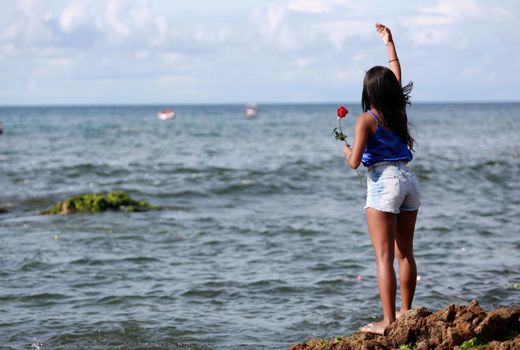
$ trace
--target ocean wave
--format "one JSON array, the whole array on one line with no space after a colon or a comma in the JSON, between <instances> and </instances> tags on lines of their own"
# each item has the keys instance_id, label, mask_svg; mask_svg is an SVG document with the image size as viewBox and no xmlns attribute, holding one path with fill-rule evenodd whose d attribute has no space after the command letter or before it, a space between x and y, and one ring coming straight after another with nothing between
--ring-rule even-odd
<instances>
[{"instance_id":1,"label":"ocean wave","mask_svg":"<svg viewBox=\"0 0 520 350\"><path fill-rule=\"evenodd\" d=\"M152 350L162 349L181 350L208 350L211 348L202 343L196 331L192 331L180 329L174 326L164 327L151 327L149 323L135 321L131 322L102 322L95 324L89 324L79 323L70 325L66 330L56 331L57 335L39 342L41 349L54 349L58 350L79 349L117 349L122 348L129 349Z\"/></svg>"},{"instance_id":2,"label":"ocean wave","mask_svg":"<svg viewBox=\"0 0 520 350\"><path fill-rule=\"evenodd\" d=\"M127 294L123 295L107 295L92 301L92 305L111 305L109 306L126 304L137 301L149 301L149 297L145 295L135 294ZM81 306L86 306L85 304Z\"/></svg>"},{"instance_id":3,"label":"ocean wave","mask_svg":"<svg viewBox=\"0 0 520 350\"><path fill-rule=\"evenodd\" d=\"M70 265L91 266L112 266L115 264L123 264L127 262L130 263L139 265L144 264L159 262L161 262L161 259L155 257L143 256L139 256L135 257L127 257L119 259L104 259L86 258L82 258L74 260L69 262Z\"/></svg>"},{"instance_id":4,"label":"ocean wave","mask_svg":"<svg viewBox=\"0 0 520 350\"><path fill-rule=\"evenodd\" d=\"M100 177L125 177L131 174L131 169L124 168L118 167L105 163L98 164L94 163L81 163L76 165L68 166L62 166L49 169L49 176L53 176L53 177L58 179L63 178L77 178L86 176L90 176L94 175Z\"/></svg>"},{"instance_id":5,"label":"ocean wave","mask_svg":"<svg viewBox=\"0 0 520 350\"><path fill-rule=\"evenodd\" d=\"M19 271L23 272L36 271L43 271L49 269L54 266L52 264L37 260L30 260L32 261L27 261L22 264L19 268Z\"/></svg>"},{"instance_id":6,"label":"ocean wave","mask_svg":"<svg viewBox=\"0 0 520 350\"><path fill-rule=\"evenodd\" d=\"M193 288L195 289L190 289L186 291L181 294L183 297L192 298L214 299L215 298L219 296L225 292L225 290L221 289L208 289L205 285L203 289Z\"/></svg>"},{"instance_id":7,"label":"ocean wave","mask_svg":"<svg viewBox=\"0 0 520 350\"><path fill-rule=\"evenodd\" d=\"M24 302L38 303L38 304L42 302L58 302L65 299L70 298L70 296L63 294L59 293L55 293L43 292L42 293L30 294L24 295L17 298L19 301Z\"/></svg>"}]
</instances>

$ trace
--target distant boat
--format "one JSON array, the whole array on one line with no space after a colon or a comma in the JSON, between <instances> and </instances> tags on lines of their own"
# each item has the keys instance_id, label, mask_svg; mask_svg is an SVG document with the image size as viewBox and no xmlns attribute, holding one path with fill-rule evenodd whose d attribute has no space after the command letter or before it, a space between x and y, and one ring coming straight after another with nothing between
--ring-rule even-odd
<instances>
[{"instance_id":1,"label":"distant boat","mask_svg":"<svg viewBox=\"0 0 520 350\"><path fill-rule=\"evenodd\" d=\"M0 121L0 135L2 135L4 131L3 125Z\"/></svg>"},{"instance_id":2,"label":"distant boat","mask_svg":"<svg viewBox=\"0 0 520 350\"><path fill-rule=\"evenodd\" d=\"M255 105L247 105L245 109L244 114L246 118L251 119L255 118L257 115L257 106Z\"/></svg>"},{"instance_id":3,"label":"distant boat","mask_svg":"<svg viewBox=\"0 0 520 350\"><path fill-rule=\"evenodd\" d=\"M168 108L166 109L164 109L157 113L157 117L161 120L166 120L173 119L176 115L175 110Z\"/></svg>"}]
</instances>

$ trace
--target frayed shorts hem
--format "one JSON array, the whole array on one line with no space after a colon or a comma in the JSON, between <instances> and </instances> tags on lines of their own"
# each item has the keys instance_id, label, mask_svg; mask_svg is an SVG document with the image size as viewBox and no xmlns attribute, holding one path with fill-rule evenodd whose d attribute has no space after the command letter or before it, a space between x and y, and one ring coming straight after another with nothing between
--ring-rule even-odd
<instances>
[{"instance_id":1,"label":"frayed shorts hem","mask_svg":"<svg viewBox=\"0 0 520 350\"><path fill-rule=\"evenodd\" d=\"M364 208L365 210L369 208L372 209L374 209L378 211L387 213L398 214L400 213L400 210L388 209L389 208L382 209L384 208L378 208L374 206L365 206Z\"/></svg>"},{"instance_id":2,"label":"frayed shorts hem","mask_svg":"<svg viewBox=\"0 0 520 350\"><path fill-rule=\"evenodd\" d=\"M418 211L420 207L416 207L418 208L411 208L413 209L406 208L406 209L404 208L399 209L402 211L411 212Z\"/></svg>"},{"instance_id":3,"label":"frayed shorts hem","mask_svg":"<svg viewBox=\"0 0 520 350\"><path fill-rule=\"evenodd\" d=\"M419 210L419 207L410 209L408 208L401 208L398 210L391 209L385 208L386 209L376 207L371 205L369 206L365 206L364 208L365 210L369 208L374 209L378 211L387 213L398 214L402 211L409 212L413 212Z\"/></svg>"}]
</instances>

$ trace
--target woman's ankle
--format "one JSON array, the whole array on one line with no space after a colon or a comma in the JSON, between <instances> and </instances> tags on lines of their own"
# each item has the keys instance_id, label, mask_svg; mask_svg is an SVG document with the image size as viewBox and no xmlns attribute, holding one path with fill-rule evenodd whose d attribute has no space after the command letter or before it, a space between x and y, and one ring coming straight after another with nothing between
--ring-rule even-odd
<instances>
[{"instance_id":1,"label":"woman's ankle","mask_svg":"<svg viewBox=\"0 0 520 350\"><path fill-rule=\"evenodd\" d=\"M397 317L392 317L394 318L388 317L384 317L382 321L380 322L382 322L387 326L391 324L396 321Z\"/></svg>"}]
</instances>

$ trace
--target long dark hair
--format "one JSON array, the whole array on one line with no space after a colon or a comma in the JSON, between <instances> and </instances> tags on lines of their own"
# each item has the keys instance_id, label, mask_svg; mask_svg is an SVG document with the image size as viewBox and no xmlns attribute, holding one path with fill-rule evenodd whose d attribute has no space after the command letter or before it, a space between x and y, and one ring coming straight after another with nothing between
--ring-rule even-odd
<instances>
[{"instance_id":1,"label":"long dark hair","mask_svg":"<svg viewBox=\"0 0 520 350\"><path fill-rule=\"evenodd\" d=\"M381 66L375 66L366 72L363 85L362 100L362 107L365 112L374 107L380 114L383 119L385 125L397 135L412 151L415 141L409 132L406 105L410 105L410 93L414 84L410 81L406 86L402 87L393 72L388 68Z\"/></svg>"}]
</instances>

